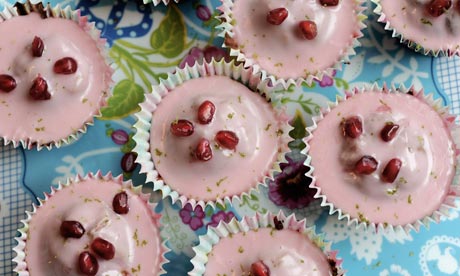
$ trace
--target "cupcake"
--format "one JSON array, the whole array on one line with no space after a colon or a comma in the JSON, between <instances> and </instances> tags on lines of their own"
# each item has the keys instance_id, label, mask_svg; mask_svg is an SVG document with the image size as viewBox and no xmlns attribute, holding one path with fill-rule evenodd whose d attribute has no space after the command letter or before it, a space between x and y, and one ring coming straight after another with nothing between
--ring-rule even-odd
<instances>
[{"instance_id":1,"label":"cupcake","mask_svg":"<svg viewBox=\"0 0 460 276\"><path fill-rule=\"evenodd\" d=\"M28 2L24 4L17 3L14 8L8 8L1 13L0 32L3 38L0 42L0 114L2 120L0 127L0 138L5 145L12 142L15 147L21 144L26 148L57 147L76 139L78 134L86 131L86 125L91 124L95 115L99 115L99 110L105 103L111 79L112 70L107 63L103 40L99 38L100 32L75 10L45 7L41 3L35 4Z\"/></svg>"},{"instance_id":2,"label":"cupcake","mask_svg":"<svg viewBox=\"0 0 460 276\"><path fill-rule=\"evenodd\" d=\"M287 148L289 126L283 110L274 109L269 100L270 89L260 81L260 75L233 63L211 61L212 62L179 69L158 85L153 87L153 92L146 95L145 101L141 105L141 111L136 114L137 120L135 124L136 132L133 138L136 143L134 150L138 156L136 160L141 166L141 173L146 174L147 182L153 182L154 190L161 190L164 197L170 196L174 202L179 199L183 206L189 201L194 207L198 203L203 207L208 203L213 206L216 202L221 203L249 192L264 182L265 177L271 177L273 169L279 170L277 165Z\"/></svg>"},{"instance_id":3,"label":"cupcake","mask_svg":"<svg viewBox=\"0 0 460 276\"><path fill-rule=\"evenodd\" d=\"M299 84L305 81L309 84L315 79L321 80L324 75L332 76L333 70L341 68L342 63L349 61L349 56L355 54L353 47L359 46L357 39L363 35L361 31L364 27L363 21L365 17L362 13L363 9L361 0L310 0L306 1L274 0L235 1L225 0L220 8L223 13L221 17L222 23L217 27L223 30L220 35L225 38L223 46L230 49L230 54L243 62L246 67L254 67L255 71L260 71L275 83L280 82L286 87L290 84L295 83Z\"/></svg>"},{"instance_id":4,"label":"cupcake","mask_svg":"<svg viewBox=\"0 0 460 276\"><path fill-rule=\"evenodd\" d=\"M301 276L307 275L330 276L343 275L344 271L340 268L341 260L336 259L337 251L330 251L330 244L325 242L322 237L316 235L313 228L306 228L305 220L297 221L294 215L286 217L281 211L278 217L268 213L264 215L258 214L250 218L246 217L239 221L233 220L228 223L223 222L216 227L210 227L206 235L200 237L198 245L192 249L197 253L191 261L194 266L193 270L188 274L192 276L207 275L274 276L278 275Z\"/></svg>"},{"instance_id":5,"label":"cupcake","mask_svg":"<svg viewBox=\"0 0 460 276\"><path fill-rule=\"evenodd\" d=\"M385 29L389 30L393 32L393 37L397 37L411 48L426 55L431 55L436 56L441 55L448 56L459 55L460 43L460 1L454 0L404 0L400 1L384 0L373 0L377 5L375 12L380 16L378 21L385 23Z\"/></svg>"},{"instance_id":6,"label":"cupcake","mask_svg":"<svg viewBox=\"0 0 460 276\"><path fill-rule=\"evenodd\" d=\"M448 215L448 208L455 208L455 197L459 195L458 170L458 152L457 147L458 127L455 123L455 116L449 115L447 108L441 106L440 101L434 101L431 96L425 96L422 91L408 90L403 87L399 89L381 89L375 85L361 90L356 89L347 95L345 99L339 99L318 118L315 118L315 125L308 128L310 134L307 138L308 162L313 168L311 175L315 179L310 186L318 191L316 197L322 199L322 205L330 208L330 213L338 212L339 219L343 218L372 227L414 229L418 231L421 225L427 225L431 221L439 221L441 215Z\"/></svg>"},{"instance_id":7,"label":"cupcake","mask_svg":"<svg viewBox=\"0 0 460 276\"><path fill-rule=\"evenodd\" d=\"M18 244L14 249L17 255L13 261L17 263L15 270L20 276L33 275L120 275L159 275L164 273L162 266L165 262L164 256L166 249L160 238L159 221L159 216L153 213L153 206L148 201L150 195L143 194L140 187L134 187L131 182L122 182L122 176L112 177L110 173L103 177L99 172L95 175L89 174L85 177L78 177L55 189L41 201L38 207L34 206L34 210L27 213L27 219L23 221L24 227L19 230L21 235L17 238Z\"/></svg>"}]
</instances>

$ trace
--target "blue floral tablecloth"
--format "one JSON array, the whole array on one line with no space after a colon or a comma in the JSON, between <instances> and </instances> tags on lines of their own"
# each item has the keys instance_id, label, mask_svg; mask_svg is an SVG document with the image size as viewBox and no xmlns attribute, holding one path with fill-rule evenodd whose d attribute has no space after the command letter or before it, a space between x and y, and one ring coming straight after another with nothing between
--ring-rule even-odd
<instances>
[{"instance_id":1,"label":"blue floral tablecloth","mask_svg":"<svg viewBox=\"0 0 460 276\"><path fill-rule=\"evenodd\" d=\"M459 209L453 210L450 218L417 233L377 234L347 226L346 221L338 221L336 216L329 216L312 197L312 193L301 188L309 183L303 174L309 169L302 165L304 158L299 151L305 146L301 140L305 133L305 126L311 123L311 117L337 95L344 94L344 90L372 82L421 87L450 106L454 114L460 114L460 58L432 58L415 53L402 45L387 32L372 13L374 6L368 2L365 36L359 40L362 45L348 64L332 78L326 78L308 87L293 87L282 93L281 102L287 105L295 129L292 134L296 140L290 144L292 151L283 167L283 172L259 192L230 206L221 206L215 211L199 208L193 211L188 204L182 208L166 200L159 203L155 211L162 213L163 236L168 239L170 263L166 265L167 275L185 275L191 268L192 246L197 244L197 236L205 233L207 226L236 217L262 212L283 210L288 213L295 212L299 218L304 218L329 240L333 242L333 249L339 249L347 275L415 275L460 275L460 226ZM134 0L112 0L54 1L50 3L77 8L100 28L110 47L109 53L116 69L113 95L101 118L77 141L67 146L49 151L15 149L10 146L0 146L0 275L12 275L14 238L21 219L25 218L25 210L30 210L32 203L52 186L75 175L99 170L119 174L139 185L144 184L144 177L138 174L139 167L133 173L127 173L131 164L122 163L123 157L133 149L132 133L133 115L148 88L175 68L213 57L223 57L227 53L219 47L223 43L215 28L218 23L214 16L218 14L216 7L221 3L216 0L187 0L177 5L153 7ZM0 7L10 5L13 1L0 0Z\"/></svg>"}]
</instances>

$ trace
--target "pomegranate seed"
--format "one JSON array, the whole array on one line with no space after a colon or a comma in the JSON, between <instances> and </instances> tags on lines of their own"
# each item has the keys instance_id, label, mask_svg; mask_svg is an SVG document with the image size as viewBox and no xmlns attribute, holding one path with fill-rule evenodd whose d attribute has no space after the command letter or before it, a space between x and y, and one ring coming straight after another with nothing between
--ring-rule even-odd
<instances>
[{"instance_id":1,"label":"pomegranate seed","mask_svg":"<svg viewBox=\"0 0 460 276\"><path fill-rule=\"evenodd\" d=\"M430 3L426 4L425 9L426 13L433 17L438 17L445 13L452 5L452 1L450 0L432 0Z\"/></svg>"},{"instance_id":2,"label":"pomegranate seed","mask_svg":"<svg viewBox=\"0 0 460 276\"><path fill-rule=\"evenodd\" d=\"M387 123L382 129L380 133L380 135L383 141L388 142L392 140L396 135L399 128L399 125L391 123Z\"/></svg>"},{"instance_id":3,"label":"pomegranate seed","mask_svg":"<svg viewBox=\"0 0 460 276\"><path fill-rule=\"evenodd\" d=\"M270 271L268 267L262 262L264 261L258 261L251 264L251 275L256 276L268 276L270 275Z\"/></svg>"},{"instance_id":4,"label":"pomegranate seed","mask_svg":"<svg viewBox=\"0 0 460 276\"><path fill-rule=\"evenodd\" d=\"M306 21L301 21L298 26L304 38L310 40L314 39L317 35L317 27L316 23L310 20L304 20Z\"/></svg>"},{"instance_id":5,"label":"pomegranate seed","mask_svg":"<svg viewBox=\"0 0 460 276\"><path fill-rule=\"evenodd\" d=\"M104 239L100 238L95 238L91 244L91 249L100 257L106 260L109 260L114 258L115 252L115 248L112 243Z\"/></svg>"},{"instance_id":6,"label":"pomegranate seed","mask_svg":"<svg viewBox=\"0 0 460 276\"><path fill-rule=\"evenodd\" d=\"M127 152L129 153L125 153L122 158L120 164L123 171L129 173L134 171L137 165L135 162L135 161L137 157L137 153L133 152Z\"/></svg>"},{"instance_id":7,"label":"pomegranate seed","mask_svg":"<svg viewBox=\"0 0 460 276\"><path fill-rule=\"evenodd\" d=\"M363 132L363 128L361 119L357 116L352 116L354 117L350 117L344 121L342 127L344 137L345 136L347 136L354 139L354 138L358 138L362 133Z\"/></svg>"},{"instance_id":8,"label":"pomegranate seed","mask_svg":"<svg viewBox=\"0 0 460 276\"><path fill-rule=\"evenodd\" d=\"M267 22L273 25L279 25L287 18L288 14L288 10L285 8L277 8L268 12L266 18Z\"/></svg>"},{"instance_id":9,"label":"pomegranate seed","mask_svg":"<svg viewBox=\"0 0 460 276\"><path fill-rule=\"evenodd\" d=\"M41 38L37 36L35 36L33 40L31 49L32 51L32 56L37 57L41 57L44 50L44 44Z\"/></svg>"},{"instance_id":10,"label":"pomegranate seed","mask_svg":"<svg viewBox=\"0 0 460 276\"><path fill-rule=\"evenodd\" d=\"M321 0L319 1L321 5L326 7L331 6L337 6L339 1L340 0Z\"/></svg>"},{"instance_id":11,"label":"pomegranate seed","mask_svg":"<svg viewBox=\"0 0 460 276\"><path fill-rule=\"evenodd\" d=\"M128 200L128 196L126 192L124 191L115 195L112 202L113 210L118 214L127 214L129 210Z\"/></svg>"},{"instance_id":12,"label":"pomegranate seed","mask_svg":"<svg viewBox=\"0 0 460 276\"><path fill-rule=\"evenodd\" d=\"M215 136L215 139L220 146L227 149L234 150L236 147L239 141L239 139L235 133L231 131L224 130L220 130Z\"/></svg>"},{"instance_id":13,"label":"pomegranate seed","mask_svg":"<svg viewBox=\"0 0 460 276\"><path fill-rule=\"evenodd\" d=\"M4 74L1 74L0 77L0 90L4 92L10 92L16 88L17 84L15 80L12 76Z\"/></svg>"},{"instance_id":14,"label":"pomegranate seed","mask_svg":"<svg viewBox=\"0 0 460 276\"><path fill-rule=\"evenodd\" d=\"M374 158L371 156L363 156L362 158L355 163L354 172L358 174L363 174L368 175L372 173L377 169L378 163L375 158Z\"/></svg>"},{"instance_id":15,"label":"pomegranate seed","mask_svg":"<svg viewBox=\"0 0 460 276\"><path fill-rule=\"evenodd\" d=\"M76 221L63 221L61 224L60 229L60 233L62 237L67 238L80 238L84 235L85 231L85 230L83 226L80 222Z\"/></svg>"},{"instance_id":16,"label":"pomegranate seed","mask_svg":"<svg viewBox=\"0 0 460 276\"><path fill-rule=\"evenodd\" d=\"M87 251L83 251L79 256L78 261L80 272L85 275L93 276L97 274L99 267L96 257L89 252Z\"/></svg>"},{"instance_id":17,"label":"pomegranate seed","mask_svg":"<svg viewBox=\"0 0 460 276\"><path fill-rule=\"evenodd\" d=\"M54 67L53 69L56 74L72 74L76 72L78 67L77 63L74 58L69 57L65 57L61 59L60 59L55 62Z\"/></svg>"},{"instance_id":18,"label":"pomegranate seed","mask_svg":"<svg viewBox=\"0 0 460 276\"><path fill-rule=\"evenodd\" d=\"M180 119L171 123L170 130L173 135L180 137L184 137L192 135L194 132L194 128L193 124L189 121L184 119Z\"/></svg>"},{"instance_id":19,"label":"pomegranate seed","mask_svg":"<svg viewBox=\"0 0 460 276\"><path fill-rule=\"evenodd\" d=\"M215 113L215 105L210 101L206 100L199 106L198 111L198 121L202 124L209 124L212 120Z\"/></svg>"},{"instance_id":20,"label":"pomegranate seed","mask_svg":"<svg viewBox=\"0 0 460 276\"><path fill-rule=\"evenodd\" d=\"M383 171L381 177L382 182L393 183L399 173L400 170L402 165L402 161L400 159L396 158L394 158L389 161Z\"/></svg>"},{"instance_id":21,"label":"pomegranate seed","mask_svg":"<svg viewBox=\"0 0 460 276\"><path fill-rule=\"evenodd\" d=\"M48 91L48 86L46 80L44 79L39 75L33 82L32 86L29 91L29 95L35 100L48 100L51 98L51 94Z\"/></svg>"},{"instance_id":22,"label":"pomegranate seed","mask_svg":"<svg viewBox=\"0 0 460 276\"><path fill-rule=\"evenodd\" d=\"M283 223L284 222L280 221L277 217L274 217L274 223L275 229L280 230L282 230L284 228Z\"/></svg>"},{"instance_id":23,"label":"pomegranate seed","mask_svg":"<svg viewBox=\"0 0 460 276\"><path fill-rule=\"evenodd\" d=\"M210 143L207 139L203 138L198 142L198 144L195 151L195 155L198 160L203 161L207 161L211 159L212 157L212 150L210 144Z\"/></svg>"}]
</instances>

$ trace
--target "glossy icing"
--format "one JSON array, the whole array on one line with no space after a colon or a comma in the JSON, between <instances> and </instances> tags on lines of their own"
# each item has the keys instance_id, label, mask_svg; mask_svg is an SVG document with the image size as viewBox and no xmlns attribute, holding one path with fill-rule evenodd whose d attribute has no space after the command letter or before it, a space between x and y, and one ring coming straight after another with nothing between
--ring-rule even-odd
<instances>
[{"instance_id":1,"label":"glossy icing","mask_svg":"<svg viewBox=\"0 0 460 276\"><path fill-rule=\"evenodd\" d=\"M454 145L449 132L439 114L423 101L410 95L400 93L394 94L378 93L374 91L355 95L335 107L319 122L317 127L313 132L313 138L309 141L311 160L318 186L329 202L350 215L363 221L396 225L405 225L430 215L439 208L445 197L454 175ZM363 133L356 139L343 137L341 122L351 116L359 116L363 122ZM352 172L352 166L364 155L369 155L375 158L379 163L376 171L369 175L359 175ZM399 158L402 162L402 166L394 183L386 183L381 180L381 175L387 163L394 158ZM397 123L400 127L394 139L385 143L380 137L380 132L387 122Z\"/></svg>"},{"instance_id":2,"label":"glossy icing","mask_svg":"<svg viewBox=\"0 0 460 276\"><path fill-rule=\"evenodd\" d=\"M232 9L234 39L240 50L249 58L253 59L264 70L280 78L295 78L319 72L332 67L336 64L352 45L354 38L358 36L359 31L358 8L356 1L340 1L338 6L332 7L324 7L316 0L293 1L289 0L258 0L248 1L236 0ZM318 35L312 40L303 39L298 28L299 22L308 19L316 22ZM281 7L287 8L289 15L283 23L277 26L267 23L266 16L269 11Z\"/></svg>"},{"instance_id":3,"label":"glossy icing","mask_svg":"<svg viewBox=\"0 0 460 276\"><path fill-rule=\"evenodd\" d=\"M327 276L331 275L331 269L325 254L304 235L296 231L290 230L277 230L270 228L263 228L256 231L240 232L221 239L212 249L208 256L205 275L213 276L218 275L238 276L245 275L249 275L251 264L258 261L263 261L265 265L269 267L271 276Z\"/></svg>"},{"instance_id":4,"label":"glossy icing","mask_svg":"<svg viewBox=\"0 0 460 276\"><path fill-rule=\"evenodd\" d=\"M385 20L390 22L391 26L406 39L412 41L416 42L427 49L458 50L460 47L460 9L456 6L459 4L457 0L452 1L452 7L439 17L432 17L425 12L425 5L431 1L403 0L399 1L389 0L380 0L382 11L385 15Z\"/></svg>"},{"instance_id":5,"label":"glossy icing","mask_svg":"<svg viewBox=\"0 0 460 276\"><path fill-rule=\"evenodd\" d=\"M209 201L226 196L239 195L243 192L247 192L266 176L276 160L281 146L280 130L285 122L278 118L270 104L261 95L250 90L242 84L229 78L221 76L208 77L189 80L174 89L164 97L153 114L150 136L150 150L157 170L166 184L179 193L193 199ZM219 130L229 130L235 132L239 139L235 150L226 149L218 146L214 137ZM194 123L194 132L191 136L183 137L178 137L171 134L170 127L171 123L181 119L186 119ZM215 104L215 113L214 118L210 124L199 124L197 117L198 107L207 99ZM207 138L211 143L213 157L208 161L198 161L193 152L201 138Z\"/></svg>"},{"instance_id":6,"label":"glossy icing","mask_svg":"<svg viewBox=\"0 0 460 276\"><path fill-rule=\"evenodd\" d=\"M130 209L127 214L119 215L113 211L112 204L113 197L123 189L118 182L89 179L63 188L50 197L43 206L39 207L29 223L29 227L25 250L27 267L30 275L81 275L77 266L78 255L83 251L88 250L88 246L95 238L100 237L112 243L115 248L115 257L111 260L104 260L98 257L99 268L98 275L126 275L122 272L128 272L132 275L157 275L160 271L160 264L162 249L157 222L153 219L148 204L128 189L124 190L128 195ZM66 220L75 220L80 222L87 231L80 239L71 238L65 239L60 235L60 224Z\"/></svg>"},{"instance_id":7,"label":"glossy icing","mask_svg":"<svg viewBox=\"0 0 460 276\"><path fill-rule=\"evenodd\" d=\"M106 63L97 46L97 42L88 34L86 29L74 21L60 18L53 18L41 19L38 13L33 12L26 16L17 16L0 23L0 32L3 37L0 41L0 74L9 74L16 79L17 87L9 93L0 92L0 116L2 120L0 127L0 136L10 140L34 141L43 144L63 139L83 128L84 123L91 121L93 116L97 114L109 82L106 78L110 69ZM39 74L47 81L51 99L39 101L33 100L28 94L33 81ZM54 62L64 57L72 57L77 61L78 67L77 71L73 74L66 75L53 73ZM43 41L45 45L42 57L33 57L31 53L31 44L35 36L39 36Z\"/></svg>"}]
</instances>

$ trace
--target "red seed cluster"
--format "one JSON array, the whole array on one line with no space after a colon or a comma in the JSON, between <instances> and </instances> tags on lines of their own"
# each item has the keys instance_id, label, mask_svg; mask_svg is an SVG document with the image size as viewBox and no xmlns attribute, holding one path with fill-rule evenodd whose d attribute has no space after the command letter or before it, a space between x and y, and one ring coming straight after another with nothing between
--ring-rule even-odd
<instances>
[{"instance_id":1,"label":"red seed cluster","mask_svg":"<svg viewBox=\"0 0 460 276\"><path fill-rule=\"evenodd\" d=\"M258 276L270 276L270 271L268 267L264 262L260 260L251 264L251 275Z\"/></svg>"},{"instance_id":2,"label":"red seed cluster","mask_svg":"<svg viewBox=\"0 0 460 276\"><path fill-rule=\"evenodd\" d=\"M225 149L235 150L239 142L239 138L235 132L227 130L221 130L216 133L214 139L218 146ZM198 107L196 120L197 119L198 123L204 125L211 124L215 116L216 110L214 103L208 100L204 100ZM173 121L170 126L170 130L171 134L177 137L185 137L193 135L195 127L193 123L186 119L178 119L180 120ZM195 158L200 161L208 161L212 159L213 153L210 141L205 138L201 138L192 153Z\"/></svg>"},{"instance_id":3,"label":"red seed cluster","mask_svg":"<svg viewBox=\"0 0 460 276\"><path fill-rule=\"evenodd\" d=\"M29 95L31 99L39 101L48 100L52 97L48 90L48 84L46 80L39 73L33 81L29 90ZM65 57L56 61L54 65L53 70L56 74L72 74L76 72L78 67L76 60L70 57ZM43 40L38 36L34 36L34 37L30 46L30 53L33 58L41 58L45 49L45 44ZM17 83L14 77L10 75L4 74L0 74L0 91L8 93L15 89L17 85Z\"/></svg>"}]
</instances>

